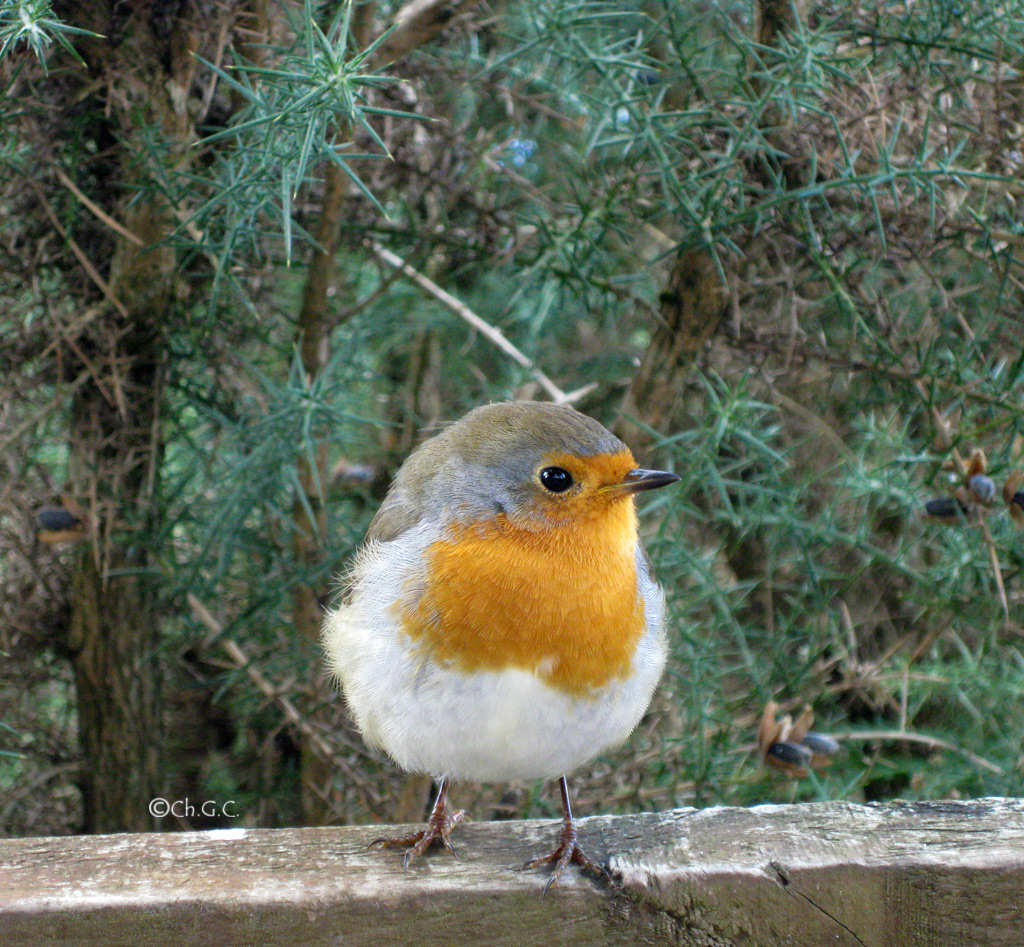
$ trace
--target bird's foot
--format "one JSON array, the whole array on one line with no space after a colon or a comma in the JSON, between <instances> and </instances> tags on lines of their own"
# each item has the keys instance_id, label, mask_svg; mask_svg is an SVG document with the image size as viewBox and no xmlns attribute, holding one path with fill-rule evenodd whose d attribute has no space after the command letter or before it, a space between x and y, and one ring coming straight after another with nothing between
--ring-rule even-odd
<instances>
[{"instance_id":1,"label":"bird's foot","mask_svg":"<svg viewBox=\"0 0 1024 947\"><path fill-rule=\"evenodd\" d=\"M435 844L441 844L449 853L457 857L455 850L451 843L450 836L452 829L467 818L464 809L450 814L444 805L439 811L436 806L423 829L401 836L376 838L369 845L381 844L384 848L407 848L402 862L406 870L418 858L423 855Z\"/></svg>"},{"instance_id":2,"label":"bird's foot","mask_svg":"<svg viewBox=\"0 0 1024 947\"><path fill-rule=\"evenodd\" d=\"M579 844L576 823L571 818L564 821L559 836L558 845L552 853L534 858L525 863L519 870L524 871L548 864L554 864L553 873L543 888L543 895L558 881L570 863L576 863L583 869L603 879L608 879L608 872L586 855Z\"/></svg>"}]
</instances>

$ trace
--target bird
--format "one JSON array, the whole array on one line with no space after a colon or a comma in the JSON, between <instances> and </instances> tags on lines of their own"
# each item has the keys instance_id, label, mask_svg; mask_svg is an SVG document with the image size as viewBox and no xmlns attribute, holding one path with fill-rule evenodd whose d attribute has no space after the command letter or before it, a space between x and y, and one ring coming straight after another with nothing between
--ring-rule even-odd
<instances>
[{"instance_id":1,"label":"bird","mask_svg":"<svg viewBox=\"0 0 1024 947\"><path fill-rule=\"evenodd\" d=\"M387 847L405 848L405 868L437 844L455 854L449 835L466 814L447 805L451 780L490 782L559 780L563 817L555 850L526 862L522 869L553 865L545 893L572 862L600 876L606 873L581 848L569 798L567 775L598 755L623 743L646 712L666 662L665 595L655 579L639 533L634 496L680 480L673 472L639 468L629 448L600 423L570 407L546 402L514 401L481 405L421 444L400 467L351 566L343 599L326 616L323 632L326 659L366 744L383 750L401 769L434 777L439 789L425 828L407 835L375 840Z\"/></svg>"},{"instance_id":2,"label":"bird","mask_svg":"<svg viewBox=\"0 0 1024 947\"><path fill-rule=\"evenodd\" d=\"M86 518L80 507L74 501L62 497L63 506L44 506L35 511L35 523L36 535L41 541L54 545L61 543L74 541L83 538L86 534Z\"/></svg>"}]
</instances>

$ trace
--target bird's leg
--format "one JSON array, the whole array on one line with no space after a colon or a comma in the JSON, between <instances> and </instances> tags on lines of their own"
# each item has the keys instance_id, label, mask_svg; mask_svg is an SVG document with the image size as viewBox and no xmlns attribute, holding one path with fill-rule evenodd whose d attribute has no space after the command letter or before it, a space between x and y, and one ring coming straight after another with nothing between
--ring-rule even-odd
<instances>
[{"instance_id":1,"label":"bird's leg","mask_svg":"<svg viewBox=\"0 0 1024 947\"><path fill-rule=\"evenodd\" d=\"M561 776L560 787L563 812L563 822L559 837L558 845L552 853L534 858L524 864L520 870L524 871L547 864L554 863L554 869L543 890L545 894L556 883L570 863L575 862L583 868L603 878L608 878L606 870L587 856L578 843L578 831L571 811L566 776Z\"/></svg>"},{"instance_id":2,"label":"bird's leg","mask_svg":"<svg viewBox=\"0 0 1024 947\"><path fill-rule=\"evenodd\" d=\"M433 844L439 843L453 855L457 855L450 841L450 834L453 828L465 819L466 815L462 809L450 814L447 805L448 779L441 779L436 800L424 828L404 836L376 838L369 845L381 844L388 848L407 848L403 862L406 869L417 858L426 853Z\"/></svg>"}]
</instances>

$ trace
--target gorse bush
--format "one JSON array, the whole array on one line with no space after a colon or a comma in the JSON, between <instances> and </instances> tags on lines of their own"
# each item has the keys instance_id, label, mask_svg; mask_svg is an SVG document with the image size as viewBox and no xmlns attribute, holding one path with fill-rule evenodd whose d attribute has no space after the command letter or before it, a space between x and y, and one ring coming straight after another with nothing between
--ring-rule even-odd
<instances>
[{"instance_id":1,"label":"gorse bush","mask_svg":"<svg viewBox=\"0 0 1024 947\"><path fill-rule=\"evenodd\" d=\"M77 759L69 724L34 710L18 674L72 698L79 666L65 655L69 616L84 614L81 576L127 583L159 636L145 648L165 733L158 781L250 798L254 822L415 817L392 769L363 749L319 667L315 628L395 469L424 433L489 399L566 396L629 440L644 464L671 466L683 481L644 505L641 523L671 610L672 664L655 704L630 744L579 779L579 811L780 799L1021 794L1021 533L1001 499L1002 486L1023 468L1021 323L1022 4L684 4L555 1L473 10L411 30L392 4L323 3L154 14L23 2L0 4L4 234L0 238L4 402L0 644L12 659L0 692L0 717L17 735L6 784L19 786L42 766L32 734L50 734L57 758ZM793 716L810 703L819 730L845 738L828 768L796 779L761 766L754 733L769 700ZM66 554L32 541L29 511L64 492L87 507L94 533ZM983 449L997 495L941 522L924 516L927 501L957 495L974 450ZM537 787L483 788L476 815L549 812ZM57 786L15 821L17 831L78 824ZM138 240L161 267L131 269ZM138 286L161 290L147 309Z\"/></svg>"}]
</instances>

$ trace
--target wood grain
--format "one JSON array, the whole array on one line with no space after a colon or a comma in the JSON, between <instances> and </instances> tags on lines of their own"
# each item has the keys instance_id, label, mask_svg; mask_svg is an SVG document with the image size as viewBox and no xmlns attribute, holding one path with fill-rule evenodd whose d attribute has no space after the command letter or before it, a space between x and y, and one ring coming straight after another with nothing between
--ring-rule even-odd
<instances>
[{"instance_id":1,"label":"wood grain","mask_svg":"<svg viewBox=\"0 0 1024 947\"><path fill-rule=\"evenodd\" d=\"M399 854L366 846L381 830L376 827L324 828L0 840L0 943L22 945L289 945L518 945L620 945L631 944L915 947L1024 944L1024 800L984 799L975 801L870 805L839 803L694 810L580 820L581 834L588 853L607 862L614 881L609 885L574 872L542 898L545 872L519 873L512 868L553 845L558 823L537 821L467 824L456 831L459 859L438 852L404 872Z\"/></svg>"}]
</instances>

